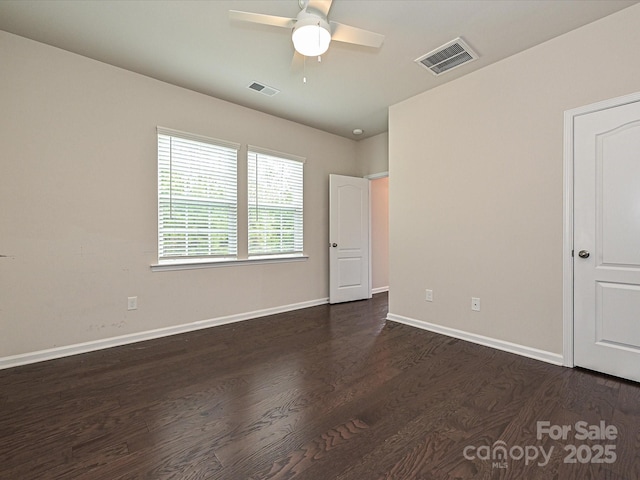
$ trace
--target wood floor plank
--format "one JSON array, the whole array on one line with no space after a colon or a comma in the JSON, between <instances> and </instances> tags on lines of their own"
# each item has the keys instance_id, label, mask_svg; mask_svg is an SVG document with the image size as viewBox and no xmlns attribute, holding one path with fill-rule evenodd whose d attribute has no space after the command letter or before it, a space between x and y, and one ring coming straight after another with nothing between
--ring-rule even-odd
<instances>
[{"instance_id":1,"label":"wood floor plank","mask_svg":"<svg viewBox=\"0 0 640 480\"><path fill-rule=\"evenodd\" d=\"M629 382L624 382L619 384L620 393L618 399L617 407L611 422L618 430L618 437L615 442L609 442L615 444L618 460L609 466L609 469L619 475L627 475L631 478L640 478L640 385Z\"/></svg>"},{"instance_id":2,"label":"wood floor plank","mask_svg":"<svg viewBox=\"0 0 640 480\"><path fill-rule=\"evenodd\" d=\"M320 306L101 351L0 371L0 479L22 480L73 479L110 480L123 479L296 480L585 479L640 479L640 385L579 369L567 369L387 321L387 294L380 294L367 301ZM617 458L614 463L567 463L567 446L572 442L592 448L603 441L536 438L538 421L574 426L578 422L614 424L620 431L615 443ZM481 453L499 445L550 449L546 464L510 457L498 464Z\"/></svg>"}]
</instances>

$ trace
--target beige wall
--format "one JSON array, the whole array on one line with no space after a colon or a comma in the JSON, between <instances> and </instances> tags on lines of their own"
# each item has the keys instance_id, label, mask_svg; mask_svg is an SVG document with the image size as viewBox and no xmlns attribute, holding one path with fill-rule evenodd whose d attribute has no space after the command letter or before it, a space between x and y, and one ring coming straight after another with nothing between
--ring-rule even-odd
<instances>
[{"instance_id":1,"label":"beige wall","mask_svg":"<svg viewBox=\"0 0 640 480\"><path fill-rule=\"evenodd\" d=\"M2 148L0 185L0 358L4 357L247 312L327 298L328 294L328 174L359 175L355 142L164 83L0 31L0 106L0 144ZM310 259L299 263L238 266L185 271L151 272L149 266L157 261L156 130L158 125L244 144L250 144L305 157L305 249ZM138 310L127 312L127 296L138 296ZM241 233L247 230L240 220Z\"/></svg>"},{"instance_id":2,"label":"beige wall","mask_svg":"<svg viewBox=\"0 0 640 480\"><path fill-rule=\"evenodd\" d=\"M389 167L388 144L388 132L383 133L357 142L356 149L356 156L360 171L360 175L364 177L370 175L387 172Z\"/></svg>"},{"instance_id":3,"label":"beige wall","mask_svg":"<svg viewBox=\"0 0 640 480\"><path fill-rule=\"evenodd\" d=\"M493 65L393 106L390 110L390 313L557 354L562 352L563 114L565 110L640 90L640 62L634 61L640 48L640 4L586 26ZM471 312L470 297L481 297L481 313ZM434 290L434 302L424 301L426 287Z\"/></svg>"},{"instance_id":4,"label":"beige wall","mask_svg":"<svg viewBox=\"0 0 640 480\"><path fill-rule=\"evenodd\" d=\"M371 195L370 199L371 211L371 227L372 273L372 289L383 289L389 286L388 266L389 248L389 223L388 200L388 177L376 179L371 181Z\"/></svg>"}]
</instances>

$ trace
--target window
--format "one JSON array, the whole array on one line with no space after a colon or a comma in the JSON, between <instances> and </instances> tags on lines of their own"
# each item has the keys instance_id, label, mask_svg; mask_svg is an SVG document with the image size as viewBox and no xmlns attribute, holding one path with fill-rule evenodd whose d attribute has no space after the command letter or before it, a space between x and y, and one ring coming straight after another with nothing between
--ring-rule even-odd
<instances>
[{"instance_id":1,"label":"window","mask_svg":"<svg viewBox=\"0 0 640 480\"><path fill-rule=\"evenodd\" d=\"M241 145L159 127L157 131L158 151L158 264L150 267L155 271L228 265L232 263L266 263L288 261L303 261L307 258L303 251L303 174L304 158L249 146L247 154L247 177L238 178L238 155ZM245 237L238 239L238 218L247 219L248 229ZM238 187L242 193L246 191L246 197L241 198L240 205L247 205L247 211L238 212Z\"/></svg>"},{"instance_id":2,"label":"window","mask_svg":"<svg viewBox=\"0 0 640 480\"><path fill-rule=\"evenodd\" d=\"M159 261L183 259L226 258L237 256L237 159L238 145L158 127L158 231Z\"/></svg>"},{"instance_id":3,"label":"window","mask_svg":"<svg viewBox=\"0 0 640 480\"><path fill-rule=\"evenodd\" d=\"M248 158L248 256L279 255L295 255L303 253L303 167L304 159L297 157L275 153L249 146Z\"/></svg>"}]
</instances>

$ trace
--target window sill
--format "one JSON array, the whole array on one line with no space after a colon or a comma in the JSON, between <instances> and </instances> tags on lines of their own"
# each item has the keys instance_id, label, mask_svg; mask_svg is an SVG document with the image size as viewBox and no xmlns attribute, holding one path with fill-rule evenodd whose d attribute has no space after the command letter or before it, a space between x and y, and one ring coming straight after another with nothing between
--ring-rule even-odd
<instances>
[{"instance_id":1,"label":"window sill","mask_svg":"<svg viewBox=\"0 0 640 480\"><path fill-rule=\"evenodd\" d=\"M306 261L309 257L303 254L301 255L265 256L255 257L244 259L226 259L186 260L166 261L161 263L150 265L151 271L171 271L221 267L279 263L286 263Z\"/></svg>"}]
</instances>

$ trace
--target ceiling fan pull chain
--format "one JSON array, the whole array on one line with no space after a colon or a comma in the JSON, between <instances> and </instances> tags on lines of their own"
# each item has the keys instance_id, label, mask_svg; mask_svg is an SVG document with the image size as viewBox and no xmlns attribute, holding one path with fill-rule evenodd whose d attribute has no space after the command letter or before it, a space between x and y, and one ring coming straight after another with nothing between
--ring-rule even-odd
<instances>
[{"instance_id":1,"label":"ceiling fan pull chain","mask_svg":"<svg viewBox=\"0 0 640 480\"><path fill-rule=\"evenodd\" d=\"M306 56L303 56L303 83L305 84L307 83L306 72Z\"/></svg>"}]
</instances>

